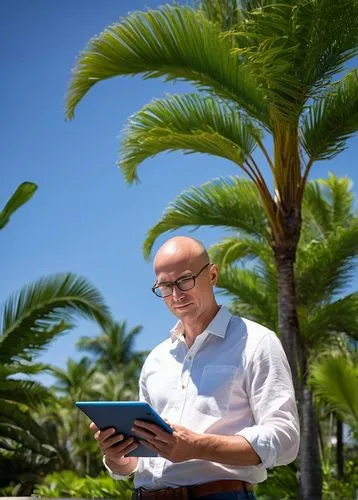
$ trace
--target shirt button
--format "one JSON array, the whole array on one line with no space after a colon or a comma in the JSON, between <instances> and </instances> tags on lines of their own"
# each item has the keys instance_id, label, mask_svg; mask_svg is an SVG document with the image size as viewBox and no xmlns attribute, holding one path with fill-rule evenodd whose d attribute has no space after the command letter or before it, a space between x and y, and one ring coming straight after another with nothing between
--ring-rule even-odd
<instances>
[{"instance_id":1,"label":"shirt button","mask_svg":"<svg viewBox=\"0 0 358 500\"><path fill-rule=\"evenodd\" d=\"M187 359L191 360L192 358L192 356L188 356L190 357Z\"/></svg>"},{"instance_id":2,"label":"shirt button","mask_svg":"<svg viewBox=\"0 0 358 500\"><path fill-rule=\"evenodd\" d=\"M184 388L186 387L183 383L182 388L182 389L186 389Z\"/></svg>"}]
</instances>

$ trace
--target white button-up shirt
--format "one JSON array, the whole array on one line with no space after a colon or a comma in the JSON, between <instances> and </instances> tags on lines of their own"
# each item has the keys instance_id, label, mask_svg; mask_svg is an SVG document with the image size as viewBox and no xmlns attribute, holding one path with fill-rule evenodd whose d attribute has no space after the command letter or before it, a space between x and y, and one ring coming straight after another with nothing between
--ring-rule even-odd
<instances>
[{"instance_id":1,"label":"white button-up shirt","mask_svg":"<svg viewBox=\"0 0 358 500\"><path fill-rule=\"evenodd\" d=\"M233 436L242 435L252 446L263 463L253 466L235 466L195 459L175 464L164 458L139 458L135 476L135 486L153 489L203 483L221 479L238 479L253 483L261 482L267 478L266 468L290 463L296 458L299 446L299 423L291 375L287 359L279 340L273 332L254 322L232 315L223 305L210 324L196 339L189 350L186 344L180 320L171 331L171 337L153 349L144 363L140 378L140 399L148 402L163 418L186 427L194 432ZM118 475L112 474L114 478L121 479Z\"/></svg>"}]
</instances>

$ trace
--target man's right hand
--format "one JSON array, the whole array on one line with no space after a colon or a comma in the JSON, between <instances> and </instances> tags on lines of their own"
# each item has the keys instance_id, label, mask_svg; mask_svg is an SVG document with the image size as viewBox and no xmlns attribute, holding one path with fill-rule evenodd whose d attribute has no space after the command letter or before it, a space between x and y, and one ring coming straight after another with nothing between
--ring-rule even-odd
<instances>
[{"instance_id":1,"label":"man's right hand","mask_svg":"<svg viewBox=\"0 0 358 500\"><path fill-rule=\"evenodd\" d=\"M131 437L125 439L123 435L116 433L114 428L110 428L102 431L91 421L90 429L94 434L94 438L97 440L102 451L107 465L111 470L114 473L121 475L128 475L132 473L136 467L137 463L137 457L128 457L127 455L138 447L138 443Z\"/></svg>"}]
</instances>

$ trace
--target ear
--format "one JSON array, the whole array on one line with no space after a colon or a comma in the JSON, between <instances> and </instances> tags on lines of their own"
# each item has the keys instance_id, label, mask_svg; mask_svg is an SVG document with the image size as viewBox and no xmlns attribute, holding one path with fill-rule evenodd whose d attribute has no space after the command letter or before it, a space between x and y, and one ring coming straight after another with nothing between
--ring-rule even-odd
<instances>
[{"instance_id":1,"label":"ear","mask_svg":"<svg viewBox=\"0 0 358 500\"><path fill-rule=\"evenodd\" d=\"M218 279L218 272L219 274L218 268L216 264L211 264L210 273L210 277L211 283L213 287L217 285L216 284Z\"/></svg>"}]
</instances>

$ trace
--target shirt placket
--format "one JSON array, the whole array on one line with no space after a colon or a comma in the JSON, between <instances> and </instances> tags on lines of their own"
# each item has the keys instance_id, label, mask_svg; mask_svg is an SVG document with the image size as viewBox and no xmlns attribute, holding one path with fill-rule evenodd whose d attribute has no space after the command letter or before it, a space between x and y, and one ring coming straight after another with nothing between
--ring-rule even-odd
<instances>
[{"instance_id":1,"label":"shirt placket","mask_svg":"<svg viewBox=\"0 0 358 500\"><path fill-rule=\"evenodd\" d=\"M186 405L188 400L190 401L192 395L191 392L190 376L192 372L193 363L196 355L207 337L208 333L204 332L197 338L196 338L194 343L189 350L184 360L178 390L180 395L179 416L180 414L179 423L181 424L185 413Z\"/></svg>"},{"instance_id":2,"label":"shirt placket","mask_svg":"<svg viewBox=\"0 0 358 500\"><path fill-rule=\"evenodd\" d=\"M182 370L178 382L178 394L179 410L178 414L180 415L178 423L181 424L185 410L187 400L190 400L190 386L189 382L193 364L195 356L198 352L203 343L208 336L208 332L203 332L195 341L194 343L188 351L183 362ZM158 485L162 476L166 461L164 458L152 459L153 481L154 485Z\"/></svg>"}]
</instances>

